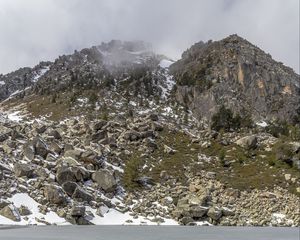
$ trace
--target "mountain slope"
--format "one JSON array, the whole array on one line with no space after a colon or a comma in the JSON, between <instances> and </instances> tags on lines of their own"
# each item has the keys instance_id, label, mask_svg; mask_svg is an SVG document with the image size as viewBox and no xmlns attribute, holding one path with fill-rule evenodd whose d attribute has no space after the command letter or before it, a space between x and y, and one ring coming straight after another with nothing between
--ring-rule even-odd
<instances>
[{"instance_id":1,"label":"mountain slope","mask_svg":"<svg viewBox=\"0 0 300 240\"><path fill-rule=\"evenodd\" d=\"M174 62L162 55L154 53L149 44L142 42L122 42L116 40L59 57L52 63L41 63L33 68L26 68L0 77L1 110L0 117L0 223L21 224L168 224L198 225L207 224L222 225L299 226L300 166L300 129L296 122L299 99L298 76L290 69L272 60L270 56L240 37L234 35L220 41L196 44L183 53L181 61ZM281 122L283 112L288 122ZM280 120L271 121L273 117Z\"/></svg>"}]
</instances>

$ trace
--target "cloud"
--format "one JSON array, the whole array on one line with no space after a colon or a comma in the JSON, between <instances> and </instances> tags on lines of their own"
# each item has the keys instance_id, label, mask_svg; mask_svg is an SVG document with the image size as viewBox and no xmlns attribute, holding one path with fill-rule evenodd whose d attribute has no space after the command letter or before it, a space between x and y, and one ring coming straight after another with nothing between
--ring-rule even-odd
<instances>
[{"instance_id":1,"label":"cloud","mask_svg":"<svg viewBox=\"0 0 300 240\"><path fill-rule=\"evenodd\" d=\"M131 40L143 40L151 42L156 50L173 58L179 58L182 52L192 44L201 40L218 40L236 32L272 55L274 59L281 61L299 71L299 0L214 0L210 1L204 0L79 0L0 0L0 72L5 73L24 66L32 66L43 60L53 60L60 55L70 53L77 49L99 44L103 41L108 41L112 39Z\"/></svg>"}]
</instances>

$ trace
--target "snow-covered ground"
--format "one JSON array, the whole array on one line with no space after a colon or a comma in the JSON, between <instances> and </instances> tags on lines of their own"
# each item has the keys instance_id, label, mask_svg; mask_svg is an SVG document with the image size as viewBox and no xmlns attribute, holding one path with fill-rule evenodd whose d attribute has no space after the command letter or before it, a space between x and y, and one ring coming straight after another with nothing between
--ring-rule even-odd
<instances>
[{"instance_id":1,"label":"snow-covered ground","mask_svg":"<svg viewBox=\"0 0 300 240\"><path fill-rule=\"evenodd\" d=\"M0 215L0 225L45 225L43 221L53 224L60 225L71 225L65 219L58 216L55 212L51 211L47 212L46 214L42 214L39 209L40 204L33 199L26 193L16 193L12 198L8 199L16 208L20 208L21 206L25 206L30 210L32 214L25 216L19 216L18 212L15 213L22 219L18 223L11 220ZM132 217L129 212L125 213L122 213L114 209L111 209L106 207L102 209L103 217L96 214L97 210L92 208L88 206L86 209L87 212L91 212L94 216L87 216L87 219L92 223L96 225L157 225L157 223L152 221L149 219L140 216L137 218ZM159 224L161 225L178 225L178 223L171 219L164 219L164 223Z\"/></svg>"},{"instance_id":2,"label":"snow-covered ground","mask_svg":"<svg viewBox=\"0 0 300 240\"><path fill-rule=\"evenodd\" d=\"M21 221L17 222L11 220L0 215L0 225L33 225L31 224L38 225L46 225L43 223L36 220L40 219L39 220L48 222L52 224L65 225L69 225L69 224L65 219L60 217L55 213L51 211L45 214L42 214L39 210L39 208L40 204L38 203L27 194L25 193L18 193L8 200L13 203L15 207L19 208L21 205L25 206L33 213L27 216L20 216L21 217ZM15 213L17 214L19 215L19 213Z\"/></svg>"}]
</instances>

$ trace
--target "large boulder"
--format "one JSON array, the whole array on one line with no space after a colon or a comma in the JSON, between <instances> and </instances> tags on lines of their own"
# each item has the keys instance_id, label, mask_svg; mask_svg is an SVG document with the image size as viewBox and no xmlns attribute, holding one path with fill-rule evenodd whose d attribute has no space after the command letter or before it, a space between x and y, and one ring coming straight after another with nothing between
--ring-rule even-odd
<instances>
[{"instance_id":1,"label":"large boulder","mask_svg":"<svg viewBox=\"0 0 300 240\"><path fill-rule=\"evenodd\" d=\"M78 186L77 186L72 196L72 198L78 201L89 202L93 200L94 199L92 195L82 188Z\"/></svg>"},{"instance_id":2,"label":"large boulder","mask_svg":"<svg viewBox=\"0 0 300 240\"><path fill-rule=\"evenodd\" d=\"M107 170L103 169L92 174L92 178L104 191L109 192L114 191L117 185L116 179L115 178L111 172Z\"/></svg>"},{"instance_id":3,"label":"large boulder","mask_svg":"<svg viewBox=\"0 0 300 240\"><path fill-rule=\"evenodd\" d=\"M207 213L207 216L216 221L220 219L222 216L222 210L214 207L213 207L209 209Z\"/></svg>"},{"instance_id":4,"label":"large boulder","mask_svg":"<svg viewBox=\"0 0 300 240\"><path fill-rule=\"evenodd\" d=\"M68 181L62 184L63 191L64 190L69 196L72 196L78 186L78 184L76 182Z\"/></svg>"},{"instance_id":5,"label":"large boulder","mask_svg":"<svg viewBox=\"0 0 300 240\"><path fill-rule=\"evenodd\" d=\"M56 181L61 185L65 183L66 182L70 182L68 181L75 182L77 181L75 174L72 170L72 168L68 167L62 167L58 169L56 175Z\"/></svg>"},{"instance_id":6,"label":"large boulder","mask_svg":"<svg viewBox=\"0 0 300 240\"><path fill-rule=\"evenodd\" d=\"M255 149L257 146L257 137L254 135L250 135L252 136L246 136L236 141L235 143L240 146L247 149Z\"/></svg>"},{"instance_id":7,"label":"large boulder","mask_svg":"<svg viewBox=\"0 0 300 240\"><path fill-rule=\"evenodd\" d=\"M83 217L85 214L85 206L79 205L74 205L71 210L70 215L73 217Z\"/></svg>"},{"instance_id":8,"label":"large boulder","mask_svg":"<svg viewBox=\"0 0 300 240\"><path fill-rule=\"evenodd\" d=\"M29 164L24 164L16 163L14 166L14 172L17 177L22 177L24 176L30 178L34 176L34 166Z\"/></svg>"},{"instance_id":9,"label":"large boulder","mask_svg":"<svg viewBox=\"0 0 300 240\"><path fill-rule=\"evenodd\" d=\"M20 222L18 221L22 221L21 220L20 214L17 208L12 204L9 205L0 210L0 215L1 215L13 221Z\"/></svg>"},{"instance_id":10,"label":"large boulder","mask_svg":"<svg viewBox=\"0 0 300 240\"><path fill-rule=\"evenodd\" d=\"M50 203L55 204L62 205L66 203L66 197L62 188L58 186L51 184L50 185L46 185L44 189L44 195L45 197Z\"/></svg>"},{"instance_id":11,"label":"large boulder","mask_svg":"<svg viewBox=\"0 0 300 240\"><path fill-rule=\"evenodd\" d=\"M35 138L37 139L34 139L35 153L45 159L46 158L48 153L50 152L46 143L40 138Z\"/></svg>"}]
</instances>

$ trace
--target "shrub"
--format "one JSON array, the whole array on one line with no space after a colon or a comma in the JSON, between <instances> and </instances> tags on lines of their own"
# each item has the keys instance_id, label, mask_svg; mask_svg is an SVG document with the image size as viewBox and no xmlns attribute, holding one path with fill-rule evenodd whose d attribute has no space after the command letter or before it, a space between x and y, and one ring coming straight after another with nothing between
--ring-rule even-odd
<instances>
[{"instance_id":1,"label":"shrub","mask_svg":"<svg viewBox=\"0 0 300 240\"><path fill-rule=\"evenodd\" d=\"M123 182L124 180L124 185L127 189L131 190L137 187L138 187L138 185L136 181L139 175L139 170L141 163L140 159L138 157L134 156L132 156L128 161L127 159L126 165L124 171Z\"/></svg>"},{"instance_id":2,"label":"shrub","mask_svg":"<svg viewBox=\"0 0 300 240\"><path fill-rule=\"evenodd\" d=\"M253 123L251 118L250 115L244 115L244 117L242 117L238 114L234 116L232 111L224 106L225 105L222 105L217 113L213 115L211 128L217 131L219 131L223 128L226 132L232 129L234 130L238 129L242 127L246 127L248 128L252 127Z\"/></svg>"}]
</instances>

